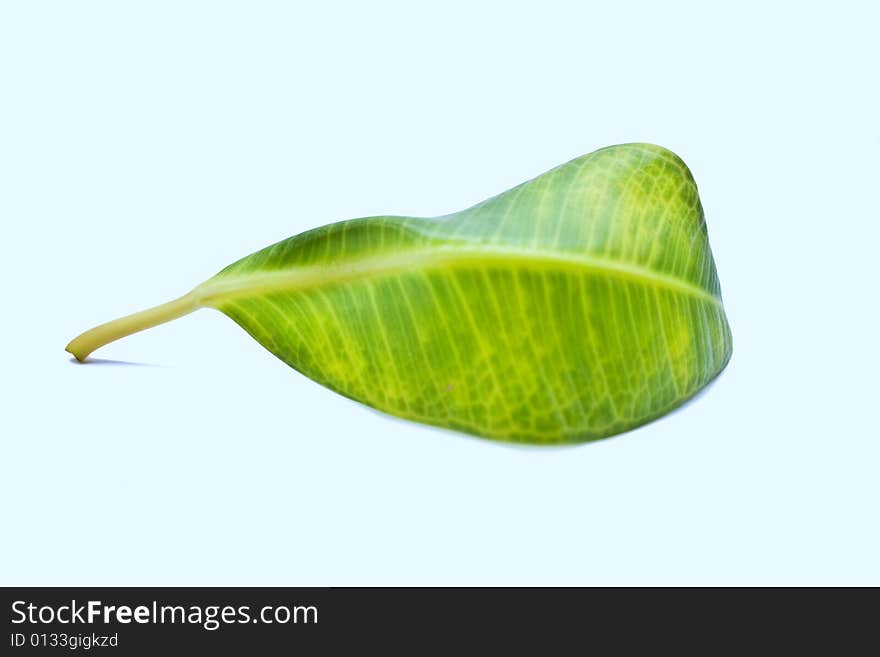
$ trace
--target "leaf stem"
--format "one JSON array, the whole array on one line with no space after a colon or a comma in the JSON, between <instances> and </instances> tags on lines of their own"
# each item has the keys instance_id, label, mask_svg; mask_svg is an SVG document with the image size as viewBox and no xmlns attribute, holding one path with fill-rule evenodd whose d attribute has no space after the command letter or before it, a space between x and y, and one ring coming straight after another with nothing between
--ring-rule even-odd
<instances>
[{"instance_id":1,"label":"leaf stem","mask_svg":"<svg viewBox=\"0 0 880 657\"><path fill-rule=\"evenodd\" d=\"M66 351L72 354L78 361L82 362L95 350L109 343L132 334L178 318L194 311L201 307L195 290L183 296L166 303L99 325L83 333L71 341L66 347Z\"/></svg>"}]
</instances>

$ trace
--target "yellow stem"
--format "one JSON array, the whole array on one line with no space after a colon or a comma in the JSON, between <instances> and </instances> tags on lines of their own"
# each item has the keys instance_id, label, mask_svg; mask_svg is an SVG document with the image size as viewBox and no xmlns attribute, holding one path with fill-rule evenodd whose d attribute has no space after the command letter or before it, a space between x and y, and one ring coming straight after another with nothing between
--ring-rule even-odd
<instances>
[{"instance_id":1,"label":"yellow stem","mask_svg":"<svg viewBox=\"0 0 880 657\"><path fill-rule=\"evenodd\" d=\"M195 291L171 301L109 322L93 328L83 333L71 341L66 348L78 361L82 362L95 350L111 342L135 333L178 318L194 311L201 307Z\"/></svg>"}]
</instances>

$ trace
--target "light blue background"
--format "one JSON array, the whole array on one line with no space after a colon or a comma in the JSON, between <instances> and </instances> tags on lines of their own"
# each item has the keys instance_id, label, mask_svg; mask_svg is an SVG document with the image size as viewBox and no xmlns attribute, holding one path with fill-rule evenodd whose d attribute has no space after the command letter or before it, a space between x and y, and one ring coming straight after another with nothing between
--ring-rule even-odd
<instances>
[{"instance_id":1,"label":"light blue background","mask_svg":"<svg viewBox=\"0 0 880 657\"><path fill-rule=\"evenodd\" d=\"M0 582L8 584L633 584L880 583L877 272L880 117L878 20L869 3L736 3L723 10L706 3L444 3L6 2L0 10L0 207L3 251ZM150 365L72 365L62 347L81 329L181 294L236 258L282 238L331 221L380 213L432 215L456 211L599 146L644 140L671 147L691 166L700 188L736 346L728 370L708 392L681 411L623 437L570 449L513 448L392 419L331 393L284 366L221 314L207 310L109 346L95 356Z\"/></svg>"}]
</instances>

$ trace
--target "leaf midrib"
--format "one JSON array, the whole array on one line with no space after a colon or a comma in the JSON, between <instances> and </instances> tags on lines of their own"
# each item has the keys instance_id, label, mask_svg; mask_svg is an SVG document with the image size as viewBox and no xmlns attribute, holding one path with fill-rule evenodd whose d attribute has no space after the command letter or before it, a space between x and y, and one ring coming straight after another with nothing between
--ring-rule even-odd
<instances>
[{"instance_id":1,"label":"leaf midrib","mask_svg":"<svg viewBox=\"0 0 880 657\"><path fill-rule=\"evenodd\" d=\"M296 291L337 284L353 280L362 280L394 275L418 269L422 270L445 267L458 268L504 264L521 264L525 262L540 267L559 270L594 271L684 293L717 305L721 305L721 299L694 283L638 265L614 261L604 257L528 249L502 248L487 246L470 248L433 246L429 249L414 249L401 252L370 256L341 263L310 265L286 269L225 276L207 281L192 291L199 306L218 307L227 301L276 293Z\"/></svg>"}]
</instances>

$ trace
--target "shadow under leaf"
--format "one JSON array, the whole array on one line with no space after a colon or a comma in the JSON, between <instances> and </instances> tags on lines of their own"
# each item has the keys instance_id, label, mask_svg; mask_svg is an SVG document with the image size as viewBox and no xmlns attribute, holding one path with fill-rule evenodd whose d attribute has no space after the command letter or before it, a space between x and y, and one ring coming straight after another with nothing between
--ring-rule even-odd
<instances>
[{"instance_id":1,"label":"shadow under leaf","mask_svg":"<svg viewBox=\"0 0 880 657\"><path fill-rule=\"evenodd\" d=\"M160 365L149 363L122 361L118 360L94 358L87 358L84 362L80 362L75 358L72 357L68 360L72 363L79 365L110 366L118 366L123 367L127 366L132 367L161 367Z\"/></svg>"}]
</instances>

